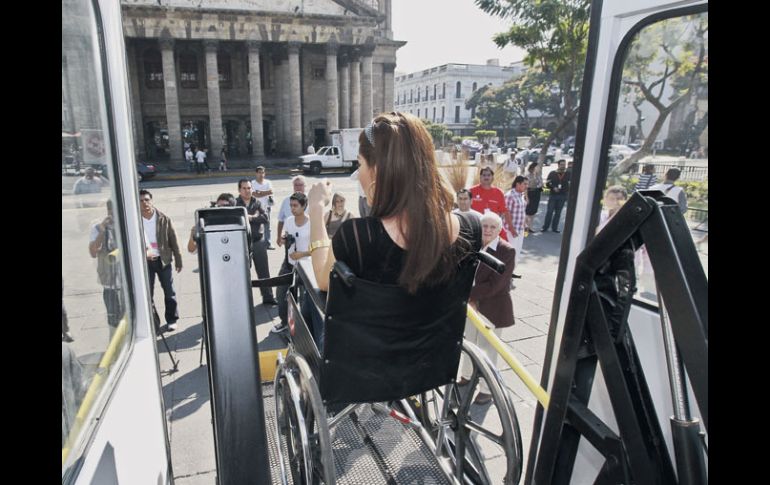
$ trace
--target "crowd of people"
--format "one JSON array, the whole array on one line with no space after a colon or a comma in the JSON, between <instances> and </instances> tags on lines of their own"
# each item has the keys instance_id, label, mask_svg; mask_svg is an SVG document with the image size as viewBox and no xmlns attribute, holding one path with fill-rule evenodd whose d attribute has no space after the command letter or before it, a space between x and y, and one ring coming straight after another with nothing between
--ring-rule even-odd
<instances>
[{"instance_id":1,"label":"crowd of people","mask_svg":"<svg viewBox=\"0 0 770 485\"><path fill-rule=\"evenodd\" d=\"M479 184L452 193L440 180L431 138L418 118L400 112L378 115L360 134L359 168L353 177L359 181L359 218L346 209L346 198L325 181L314 184L308 192L304 176L292 178L292 193L281 202L277 215L272 217L274 186L266 177L265 166L256 167L254 179L239 179L236 194L222 193L214 205L246 207L251 238L251 263L258 279L270 278L268 251L282 247L285 255L276 275L290 273L301 259L311 262L320 290L328 289L330 270L335 260L344 261L360 279L403 286L409 293L449 284L456 270L458 258L468 251L473 229L470 219L477 219L482 249L505 263L503 275L484 267L478 269L468 304L490 321L496 334L515 323L511 291L521 256L525 236L539 231L532 227L544 187L550 189L542 232L559 232L560 216L569 195L572 168L559 159L558 168L543 179L537 162L518 165L510 189L506 192L493 185L495 173L487 164L479 169ZM142 189L139 193L151 296L157 275L164 294L166 331L175 331L179 313L172 271L180 272L183 267L179 243L171 220L154 206L151 192ZM110 259L115 239L112 227L112 206L108 202L106 218L92 226L89 247L90 255L96 259L110 326L113 332L123 311L121 279ZM687 209L682 189L674 184L679 175L676 169L669 170L663 183L658 184L651 166L645 166L636 189L661 189ZM261 287L262 305L278 307L279 321L271 331L279 334L287 330L287 286L277 287L275 297L270 287ZM629 195L623 187L612 186L605 193L598 231L615 215ZM496 356L489 343L468 322L465 336L485 351L494 362ZM205 150L189 148L184 155L198 172L207 167ZM313 314L311 327L320 349L323 345L323 321ZM466 385L470 376L467 361L460 368L458 386ZM489 390L482 385L475 401L480 405L491 401ZM78 187L96 186L94 174L88 173ZM189 253L198 251L193 227L187 245ZM63 315L63 340L72 338ZM272 246L271 222L275 217L277 232ZM404 187L417 187L421 190L398 190ZM160 322L156 320L156 330L161 331Z\"/></svg>"}]
</instances>

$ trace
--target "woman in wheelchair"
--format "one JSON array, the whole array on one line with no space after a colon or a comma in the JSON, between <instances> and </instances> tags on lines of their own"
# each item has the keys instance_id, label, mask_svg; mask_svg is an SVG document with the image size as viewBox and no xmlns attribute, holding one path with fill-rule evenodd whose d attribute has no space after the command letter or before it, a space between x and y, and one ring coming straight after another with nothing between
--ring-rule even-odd
<instances>
[{"instance_id":1,"label":"woman in wheelchair","mask_svg":"<svg viewBox=\"0 0 770 485\"><path fill-rule=\"evenodd\" d=\"M452 214L453 194L442 182L438 171L431 137L420 120L410 114L391 113L378 115L359 135L359 181L371 208L370 217L349 220L342 224L329 247L323 220L324 209L331 199L331 185L323 182L317 183L310 189L308 206L311 228L311 247L314 272L320 289L326 290L333 263L337 260L345 262L357 277L374 282L400 285L413 294L421 287L444 285L455 276L457 264L465 254L474 251L470 243L473 238L469 227L461 234L460 218Z\"/></svg>"},{"instance_id":2,"label":"woman in wheelchair","mask_svg":"<svg viewBox=\"0 0 770 485\"><path fill-rule=\"evenodd\" d=\"M460 480L470 477L472 482L491 483L481 449L469 436L484 427L469 414L470 400L481 379L490 385L499 429L483 431L493 442L506 448L505 484L518 479L521 456L520 438L508 397L498 376L475 346L463 344L466 308L481 251L481 227L478 219L452 213L453 194L439 175L432 140L422 122L412 115L396 112L379 114L359 135L359 181L371 208L370 216L344 221L330 242L327 236L323 212L333 196L329 181L315 183L308 194L312 267L318 289L325 292L323 351L300 351L304 321L295 335L291 316L289 324L293 344L285 361L280 360L275 383L276 403L279 431L288 431L289 465L295 481L310 483L318 479L328 484L335 481L330 429L365 403L371 403L372 410L400 414L398 420L415 430L436 456L442 473ZM473 371L464 397L458 393L455 383L461 351L473 360ZM336 414L328 422L327 413Z\"/></svg>"}]
</instances>

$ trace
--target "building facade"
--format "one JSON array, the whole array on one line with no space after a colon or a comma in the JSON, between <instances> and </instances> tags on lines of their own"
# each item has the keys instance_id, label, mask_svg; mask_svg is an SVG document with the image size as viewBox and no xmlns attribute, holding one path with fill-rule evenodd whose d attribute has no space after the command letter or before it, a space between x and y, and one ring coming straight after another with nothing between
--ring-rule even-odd
<instances>
[{"instance_id":1,"label":"building facade","mask_svg":"<svg viewBox=\"0 0 770 485\"><path fill-rule=\"evenodd\" d=\"M376 113L392 109L396 49L406 43L392 40L391 0L304 0L298 3L284 0L121 0L134 122L134 138L139 159L180 163L186 146L206 147L217 160L224 146L230 158L252 158L300 155L309 144L326 144L330 130L361 126Z\"/></svg>"},{"instance_id":2,"label":"building facade","mask_svg":"<svg viewBox=\"0 0 770 485\"><path fill-rule=\"evenodd\" d=\"M475 116L475 110L466 109L465 104L475 91L485 85L500 86L505 82L524 73L524 67L519 63L500 67L498 59L491 59L484 65L462 64L447 64L408 74L396 76L394 105L397 110L410 113L432 122L444 124L455 133L459 135L472 135L476 128L472 120Z\"/></svg>"}]
</instances>

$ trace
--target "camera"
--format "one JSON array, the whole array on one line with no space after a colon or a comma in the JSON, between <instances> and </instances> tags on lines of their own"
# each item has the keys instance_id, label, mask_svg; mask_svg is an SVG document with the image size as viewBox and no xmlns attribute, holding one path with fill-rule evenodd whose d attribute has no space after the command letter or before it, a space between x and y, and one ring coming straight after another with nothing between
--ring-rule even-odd
<instances>
[{"instance_id":1,"label":"camera","mask_svg":"<svg viewBox=\"0 0 770 485\"><path fill-rule=\"evenodd\" d=\"M288 248L295 244L296 240L296 238L292 235L288 233L285 236L285 244L286 248Z\"/></svg>"}]
</instances>

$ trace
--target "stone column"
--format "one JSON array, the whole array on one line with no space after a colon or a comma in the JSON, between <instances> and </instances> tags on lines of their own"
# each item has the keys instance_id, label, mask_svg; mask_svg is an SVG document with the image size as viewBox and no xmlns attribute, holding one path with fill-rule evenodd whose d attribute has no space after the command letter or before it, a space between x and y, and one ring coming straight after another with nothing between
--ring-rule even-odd
<instances>
[{"instance_id":1,"label":"stone column","mask_svg":"<svg viewBox=\"0 0 770 485\"><path fill-rule=\"evenodd\" d=\"M207 161L210 161L219 156L222 148L223 131L219 85L219 78L217 62L217 54L218 42L214 40L204 40L205 53L207 85L210 140L210 144Z\"/></svg>"},{"instance_id":2,"label":"stone column","mask_svg":"<svg viewBox=\"0 0 770 485\"><path fill-rule=\"evenodd\" d=\"M361 87L360 64L360 54L356 49L352 54L350 66L350 97L351 101L350 112L350 128L357 128L361 126Z\"/></svg>"},{"instance_id":3,"label":"stone column","mask_svg":"<svg viewBox=\"0 0 770 485\"><path fill-rule=\"evenodd\" d=\"M252 157L264 157L265 152L264 147L263 124L262 102L260 78L260 43L255 41L248 41L249 82L250 106L251 135L252 143Z\"/></svg>"},{"instance_id":4,"label":"stone column","mask_svg":"<svg viewBox=\"0 0 770 485\"><path fill-rule=\"evenodd\" d=\"M281 64L281 60L274 52L273 63L273 99L275 107L274 116L275 114L273 127L276 144L275 146L276 152L281 149L283 136L283 113L284 115L282 89L283 86Z\"/></svg>"},{"instance_id":5,"label":"stone column","mask_svg":"<svg viewBox=\"0 0 770 485\"><path fill-rule=\"evenodd\" d=\"M384 97L383 112L389 112L393 111L394 95L394 73L396 65L395 63L385 63L383 66L383 82L384 84L383 89Z\"/></svg>"},{"instance_id":6,"label":"stone column","mask_svg":"<svg viewBox=\"0 0 770 485\"><path fill-rule=\"evenodd\" d=\"M281 99L282 111L281 110L282 130L282 136L280 142L281 151L284 153L288 153L290 149L289 141L291 128L290 107L289 69L287 59L282 59L280 67Z\"/></svg>"},{"instance_id":7,"label":"stone column","mask_svg":"<svg viewBox=\"0 0 770 485\"><path fill-rule=\"evenodd\" d=\"M131 99L131 112L134 122L132 126L135 155L139 161L143 160L146 156L144 140L143 118L142 114L138 74L137 69L138 64L136 56L136 50L132 42L127 42L127 58Z\"/></svg>"},{"instance_id":8,"label":"stone column","mask_svg":"<svg viewBox=\"0 0 770 485\"><path fill-rule=\"evenodd\" d=\"M339 59L341 65L340 70L340 105L339 128L350 128L350 71L347 57L343 57Z\"/></svg>"},{"instance_id":9,"label":"stone column","mask_svg":"<svg viewBox=\"0 0 770 485\"><path fill-rule=\"evenodd\" d=\"M372 55L374 50L373 46L364 49L361 65L361 116L360 120L362 124L367 124L373 117L373 98L372 75Z\"/></svg>"},{"instance_id":10,"label":"stone column","mask_svg":"<svg viewBox=\"0 0 770 485\"><path fill-rule=\"evenodd\" d=\"M327 135L327 142L331 145L331 137L328 132L339 129L339 109L337 65L337 60L338 44L331 42L327 46L326 73L327 91L327 108L326 113Z\"/></svg>"},{"instance_id":11,"label":"stone column","mask_svg":"<svg viewBox=\"0 0 770 485\"><path fill-rule=\"evenodd\" d=\"M290 155L299 155L303 154L302 143L301 96L300 85L300 65L299 60L300 42L289 42L288 46L289 60L288 67L289 71L290 113L290 132L289 136L290 144Z\"/></svg>"},{"instance_id":12,"label":"stone column","mask_svg":"<svg viewBox=\"0 0 770 485\"><path fill-rule=\"evenodd\" d=\"M162 59L166 115L169 140L170 162L179 162L183 161L182 139L177 85L176 82L176 72L174 60L174 39L160 39Z\"/></svg>"}]
</instances>

